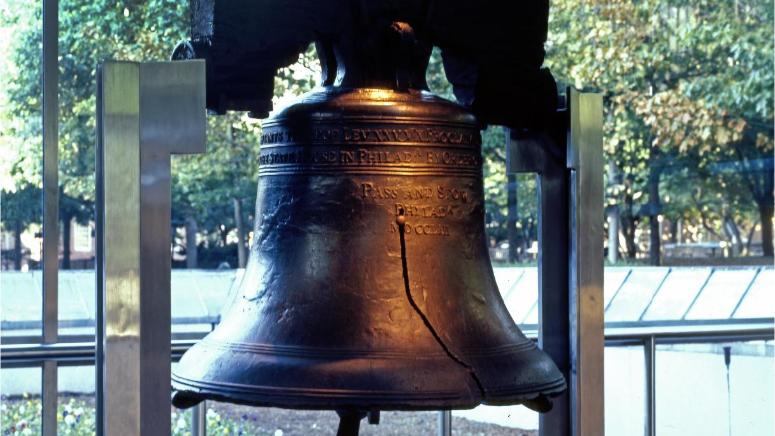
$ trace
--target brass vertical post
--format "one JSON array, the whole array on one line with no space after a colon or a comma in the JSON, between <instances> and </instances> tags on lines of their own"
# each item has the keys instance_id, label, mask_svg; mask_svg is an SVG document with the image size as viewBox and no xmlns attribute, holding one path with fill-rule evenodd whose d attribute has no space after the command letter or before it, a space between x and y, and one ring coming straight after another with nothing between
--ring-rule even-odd
<instances>
[{"instance_id":1,"label":"brass vertical post","mask_svg":"<svg viewBox=\"0 0 775 436\"><path fill-rule=\"evenodd\" d=\"M98 285L98 340L97 351L99 399L97 403L100 433L109 436L161 436L170 434L169 418L171 349L170 244L170 155L178 153L201 153L205 151L205 70L203 61L137 63L105 61L100 68L98 114L98 205Z\"/></svg>"},{"instance_id":2,"label":"brass vertical post","mask_svg":"<svg viewBox=\"0 0 775 436\"><path fill-rule=\"evenodd\" d=\"M555 399L553 410L540 416L539 431L542 436L598 436L604 434L603 371L604 332L603 328L602 165L602 97L598 94L589 94L568 90L568 108L559 111L553 127L556 131L527 134L509 131L507 150L507 172L538 172L539 231L539 344L553 359L568 381L568 391Z\"/></svg>"}]
</instances>

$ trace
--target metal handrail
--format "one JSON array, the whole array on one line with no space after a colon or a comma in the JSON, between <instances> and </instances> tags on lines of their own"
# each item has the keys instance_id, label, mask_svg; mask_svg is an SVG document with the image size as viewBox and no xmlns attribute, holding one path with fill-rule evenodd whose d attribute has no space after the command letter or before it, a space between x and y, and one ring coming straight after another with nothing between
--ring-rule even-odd
<instances>
[{"instance_id":1,"label":"metal handrail","mask_svg":"<svg viewBox=\"0 0 775 436\"><path fill-rule=\"evenodd\" d=\"M40 330L43 324L41 320L23 321L0 321L0 330ZM203 324L216 324L220 322L220 314L219 315L187 317L178 317L172 318L172 325ZM92 328L96 326L96 320L92 318L86 319L75 319L67 320L60 319L58 323L58 328Z\"/></svg>"},{"instance_id":2,"label":"metal handrail","mask_svg":"<svg viewBox=\"0 0 775 436\"><path fill-rule=\"evenodd\" d=\"M72 366L89 365L94 364L96 343L92 342L83 342L48 344L41 343L35 344L16 344L0 346L0 361L3 367L29 367L38 366L47 361L55 361L65 365ZM176 361L200 339L179 339L171 341L171 359Z\"/></svg>"},{"instance_id":3,"label":"metal handrail","mask_svg":"<svg viewBox=\"0 0 775 436\"><path fill-rule=\"evenodd\" d=\"M775 339L775 320L771 318L729 322L691 323L680 325L660 325L636 326L643 323L607 323L605 330L605 340L607 346L641 345L652 338L660 344L669 343L771 340ZM91 341L81 342L62 342L54 344L37 343L29 344L0 344L0 361L4 367L40 366L44 361L56 361L68 365L86 365L94 363L95 342ZM171 340L171 358L175 361L204 335L197 337ZM537 325L524 325L520 326L527 337L537 341Z\"/></svg>"}]
</instances>

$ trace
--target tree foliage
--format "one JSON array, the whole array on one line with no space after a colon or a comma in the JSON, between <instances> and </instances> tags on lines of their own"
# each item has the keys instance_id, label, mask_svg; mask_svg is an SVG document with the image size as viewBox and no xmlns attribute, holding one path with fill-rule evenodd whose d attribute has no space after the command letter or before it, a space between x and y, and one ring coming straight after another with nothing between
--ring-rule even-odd
<instances>
[{"instance_id":1,"label":"tree foliage","mask_svg":"<svg viewBox=\"0 0 775 436\"><path fill-rule=\"evenodd\" d=\"M610 160L620 170L623 187L614 200L620 205L634 204L623 216L625 227L641 225L637 206L645 202L666 203L664 210L675 219L680 217L725 240L723 226L730 221L736 227L752 227L757 220L771 226L771 205L768 218L755 212L756 205L772 204L773 96L773 0L755 0L750 2L695 0L630 2L622 0L561 0L553 3L550 19L550 39L548 45L548 62L553 72L564 82L584 90L604 93L605 111L605 148ZM772 254L771 234L764 238L764 254ZM735 167L734 171L717 171L725 165ZM659 198L649 198L652 193L659 193Z\"/></svg>"},{"instance_id":2,"label":"tree foliage","mask_svg":"<svg viewBox=\"0 0 775 436\"><path fill-rule=\"evenodd\" d=\"M560 0L552 2L546 63L561 83L604 94L606 159L617 171L606 183L609 207L619 206L625 251L634 256L646 247L636 236L654 217L643 212L645 203L657 204L672 226L680 219L685 226L736 246L735 253L745 252L743 241L757 225L771 229L773 193L773 1L651 0L636 3L623 0ZM188 37L188 2L161 0L114 2L103 0L60 0L59 87L59 142L60 216L67 222L73 218L83 222L94 218L95 68L101 59L144 61L166 59L177 41ZM39 222L42 150L41 3L37 0L0 0L0 99L0 163L4 229L12 231ZM260 123L241 114L208 117L208 154L173 158L173 223L180 227L187 218L197 220L202 246L227 246L239 223L243 244L252 225L258 166ZM495 240L528 246L536 237L536 192L534 179L505 175L505 132L497 126L482 132L488 230ZM313 46L294 65L280 70L275 80L275 106L316 86L320 67ZM433 52L426 77L432 90L443 97L454 99L437 50ZM771 232L763 247L766 254L772 250Z\"/></svg>"}]
</instances>

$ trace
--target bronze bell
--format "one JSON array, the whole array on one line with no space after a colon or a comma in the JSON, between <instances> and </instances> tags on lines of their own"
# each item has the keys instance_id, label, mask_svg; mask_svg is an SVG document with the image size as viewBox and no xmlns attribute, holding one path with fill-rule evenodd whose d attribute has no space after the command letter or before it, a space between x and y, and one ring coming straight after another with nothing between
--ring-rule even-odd
<instances>
[{"instance_id":1,"label":"bronze bell","mask_svg":"<svg viewBox=\"0 0 775 436\"><path fill-rule=\"evenodd\" d=\"M522 333L510 317L496 285L486 243L480 125L469 109L428 93L424 77L430 51L406 23L392 22L370 43L386 55L378 66L361 59L358 50L342 48L343 40L318 44L324 70L324 85L275 113L263 126L254 240L237 299L215 330L184 354L172 377L174 405L185 408L206 399L261 406L345 410L429 410L471 408L481 404L523 404L542 412L552 406L548 399L565 390L565 379L550 358Z\"/></svg>"}]
</instances>

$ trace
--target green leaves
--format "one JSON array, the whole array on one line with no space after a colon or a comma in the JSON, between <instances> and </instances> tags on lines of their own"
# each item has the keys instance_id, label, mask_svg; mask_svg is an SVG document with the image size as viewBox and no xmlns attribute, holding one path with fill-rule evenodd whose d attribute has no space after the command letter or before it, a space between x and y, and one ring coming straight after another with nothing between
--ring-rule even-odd
<instances>
[{"instance_id":1,"label":"green leaves","mask_svg":"<svg viewBox=\"0 0 775 436\"><path fill-rule=\"evenodd\" d=\"M741 177L756 178L754 185L761 186L773 173L719 174L701 172L717 163L733 161L749 154L772 159L773 128L773 0L759 0L748 2L717 2L705 0L653 0L642 2L619 0L558 0L551 5L547 63L560 82L568 83L583 90L604 93L605 113L605 149L632 192L645 190L644 170L657 166L662 174L659 190L672 199L673 207L664 209L696 219L695 211L718 210L716 218L702 218L711 231L721 234L722 209L733 203L738 211L736 223L749 227L758 217L751 211L755 198L741 184ZM658 147L661 153L648 153L649 147ZM626 204L629 200L625 191L619 201ZM741 197L747 196L748 205L744 205ZM680 207L674 199L682 199Z\"/></svg>"}]
</instances>

